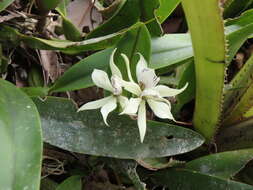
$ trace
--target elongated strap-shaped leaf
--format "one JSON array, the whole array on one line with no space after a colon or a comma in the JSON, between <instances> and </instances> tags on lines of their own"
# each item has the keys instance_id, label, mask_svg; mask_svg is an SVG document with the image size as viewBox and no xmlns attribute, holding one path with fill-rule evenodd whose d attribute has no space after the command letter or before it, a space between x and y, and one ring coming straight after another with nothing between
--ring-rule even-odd
<instances>
[{"instance_id":1,"label":"elongated strap-shaped leaf","mask_svg":"<svg viewBox=\"0 0 253 190\"><path fill-rule=\"evenodd\" d=\"M253 105L253 100L251 100L253 95L252 87L253 77L252 79L253 65L253 54L248 60L243 67L237 74L234 78L227 86L224 105L226 109L225 115L226 117L224 123L226 125L228 125L243 118L243 116Z\"/></svg>"},{"instance_id":2,"label":"elongated strap-shaped leaf","mask_svg":"<svg viewBox=\"0 0 253 190\"><path fill-rule=\"evenodd\" d=\"M211 140L215 133L219 125L222 111L223 92L225 61L226 50L223 20L221 16L221 10L219 6L219 0L210 0L206 1L200 0L182 0L182 4L184 9L192 38L195 62L196 82L196 99L193 124L195 128L203 134L207 139Z\"/></svg>"},{"instance_id":3,"label":"elongated strap-shaped leaf","mask_svg":"<svg viewBox=\"0 0 253 190\"><path fill-rule=\"evenodd\" d=\"M42 155L42 141L39 114L33 102L20 90L10 83L0 79L0 151L1 158L0 163L0 189L7 190L19 190L23 189L32 190L39 190Z\"/></svg>"},{"instance_id":4,"label":"elongated strap-shaped leaf","mask_svg":"<svg viewBox=\"0 0 253 190\"><path fill-rule=\"evenodd\" d=\"M0 3L0 12L4 10L6 8L12 3L16 0L1 0Z\"/></svg>"},{"instance_id":5,"label":"elongated strap-shaped leaf","mask_svg":"<svg viewBox=\"0 0 253 190\"><path fill-rule=\"evenodd\" d=\"M189 162L186 164L186 168L198 172L209 175L216 176L226 179L230 179L232 177L244 167L249 161L253 159L253 149L245 149L243 150L238 150L213 154L199 158Z\"/></svg>"},{"instance_id":6,"label":"elongated strap-shaped leaf","mask_svg":"<svg viewBox=\"0 0 253 190\"><path fill-rule=\"evenodd\" d=\"M156 185L157 184L162 185L174 190L198 190L202 189L209 190L226 190L224 189L231 190L252 190L253 188L252 186L234 181L220 178L218 177L213 176L200 173L195 171L184 169L179 169L175 168L177 169L173 169L161 171L154 175L153 176Z\"/></svg>"},{"instance_id":7,"label":"elongated strap-shaped leaf","mask_svg":"<svg viewBox=\"0 0 253 190\"><path fill-rule=\"evenodd\" d=\"M253 0L226 0L225 4L224 5L224 10L223 15L225 19L230 18L238 16L239 14L246 10L249 6L253 4Z\"/></svg>"},{"instance_id":8,"label":"elongated strap-shaped leaf","mask_svg":"<svg viewBox=\"0 0 253 190\"><path fill-rule=\"evenodd\" d=\"M63 181L62 183L57 186L56 190L71 190L69 189L77 190L81 190L82 188L82 183L81 176L77 175L73 176L72 176Z\"/></svg>"},{"instance_id":9,"label":"elongated strap-shaped leaf","mask_svg":"<svg viewBox=\"0 0 253 190\"><path fill-rule=\"evenodd\" d=\"M119 33L112 34L105 36L87 40L77 42L62 40L50 40L24 35L20 33L16 30L8 26L2 25L0 27L0 41L6 42L6 43L10 41L17 45L21 42L23 42L28 45L32 48L36 49L53 50L59 50L65 53L70 54L77 54L86 51L90 51L100 50L105 48L110 47L118 42L121 37L125 32L124 31Z\"/></svg>"},{"instance_id":10,"label":"elongated strap-shaped leaf","mask_svg":"<svg viewBox=\"0 0 253 190\"><path fill-rule=\"evenodd\" d=\"M145 139L143 143L140 142L137 121L132 120L126 116L120 116L117 114L110 114L107 120L110 126L106 126L99 110L85 111L77 113L77 109L71 101L67 99L48 97L44 102L38 99L34 100L37 106L41 116L44 141L48 143L66 150L76 152L100 156L131 159L139 159L149 157L161 157L179 154L190 151L202 145L203 141L203 137L193 131L181 127L158 122L153 122L149 121L147 124L147 131Z\"/></svg>"}]
</instances>

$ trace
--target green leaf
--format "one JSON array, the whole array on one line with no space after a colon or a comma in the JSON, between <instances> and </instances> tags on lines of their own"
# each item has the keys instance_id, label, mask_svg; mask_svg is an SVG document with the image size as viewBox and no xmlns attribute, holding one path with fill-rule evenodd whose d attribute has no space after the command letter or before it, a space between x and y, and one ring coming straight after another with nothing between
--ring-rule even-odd
<instances>
[{"instance_id":1,"label":"green leaf","mask_svg":"<svg viewBox=\"0 0 253 190\"><path fill-rule=\"evenodd\" d=\"M229 50L228 54L229 56L227 59L228 63L230 63L235 55L236 53L242 45L253 33L253 22L252 24L253 16L253 9L250 10L245 12L239 17L234 19L229 19L225 22L226 26L225 28L226 38L228 40Z\"/></svg>"},{"instance_id":2,"label":"green leaf","mask_svg":"<svg viewBox=\"0 0 253 190\"><path fill-rule=\"evenodd\" d=\"M242 169L253 157L253 149L246 149L244 150L239 150L214 154L202 157L189 162L186 164L186 168L190 170L193 170L197 172L209 175L216 176L226 179L229 179Z\"/></svg>"},{"instance_id":3,"label":"green leaf","mask_svg":"<svg viewBox=\"0 0 253 190\"><path fill-rule=\"evenodd\" d=\"M37 110L33 102L20 90L10 83L0 79L0 140L1 148L0 153L1 157L0 166L0 185L1 189L22 190L20 189L39 190L42 156L42 141L40 123L40 118Z\"/></svg>"},{"instance_id":4,"label":"green leaf","mask_svg":"<svg viewBox=\"0 0 253 190\"><path fill-rule=\"evenodd\" d=\"M7 8L10 4L14 2L14 0L1 0L0 3L0 12L4 10L6 9L4 8Z\"/></svg>"},{"instance_id":5,"label":"green leaf","mask_svg":"<svg viewBox=\"0 0 253 190\"><path fill-rule=\"evenodd\" d=\"M222 111L223 93L223 89L225 74L226 45L224 31L223 21L221 15L221 10L218 4L219 0L210 0L206 1L200 0L182 0L182 4L185 12L191 35L194 51L196 82L196 98L193 122L195 128L209 140L212 139L220 123L220 119ZM208 24L205 23L209 20Z\"/></svg>"},{"instance_id":6,"label":"green leaf","mask_svg":"<svg viewBox=\"0 0 253 190\"><path fill-rule=\"evenodd\" d=\"M125 0L121 2L122 4L113 16L103 24L98 27L90 33L87 37L88 39L97 37L102 36L103 36L117 32L123 29L125 29L133 25L139 20L140 14L140 5L139 7L140 2L139 1L141 0Z\"/></svg>"},{"instance_id":7,"label":"green leaf","mask_svg":"<svg viewBox=\"0 0 253 190\"><path fill-rule=\"evenodd\" d=\"M160 7L155 11L156 15L157 16L160 23L162 23L166 20L169 15L170 17L170 15L178 5L179 4L181 0L160 0Z\"/></svg>"},{"instance_id":8,"label":"green leaf","mask_svg":"<svg viewBox=\"0 0 253 190\"><path fill-rule=\"evenodd\" d=\"M177 104L174 106L177 108L174 108L178 111L187 103L188 103L195 98L196 82L195 78L195 74L194 63L192 62L188 63L190 64L186 64L184 69L185 69L180 77L179 76L180 80L178 86L178 88L182 88L187 82L188 84L188 86L186 90L181 93L182 94L177 95L176 100L177 98Z\"/></svg>"},{"instance_id":9,"label":"green leaf","mask_svg":"<svg viewBox=\"0 0 253 190\"><path fill-rule=\"evenodd\" d=\"M28 95L28 96L33 97L44 97L48 95L49 88L45 87L24 87L20 89Z\"/></svg>"},{"instance_id":10,"label":"green leaf","mask_svg":"<svg viewBox=\"0 0 253 190\"><path fill-rule=\"evenodd\" d=\"M89 87L94 85L91 79L91 74L94 69L100 69L106 71L108 67L109 63L110 56L112 52L112 49L107 49L100 52L94 54L84 59L70 68L69 70L64 73L64 75L57 80L50 90L52 92L59 92L70 91ZM131 30L126 33L120 42L116 46L118 50L115 56L115 62L122 71L126 70L125 63L119 53L123 53L127 55L130 61L133 75L135 78L135 69L137 62L139 59L138 52L142 54L148 62L150 59L150 37L147 29L143 23L139 27L135 28L135 27ZM123 71L123 77L127 80L127 73Z\"/></svg>"},{"instance_id":11,"label":"green leaf","mask_svg":"<svg viewBox=\"0 0 253 190\"><path fill-rule=\"evenodd\" d=\"M253 0L228 0L225 2L223 16L225 18L229 18L238 16L240 14L248 8L253 4Z\"/></svg>"},{"instance_id":12,"label":"green leaf","mask_svg":"<svg viewBox=\"0 0 253 190\"><path fill-rule=\"evenodd\" d=\"M220 178L208 175L193 171L182 169L169 169L171 170L166 170L156 173L154 177L153 177L155 181L155 184L162 185L174 190L196 190L200 189L211 190L221 190L225 189L234 190L252 190L253 188L252 186L237 182L230 180Z\"/></svg>"},{"instance_id":13,"label":"green leaf","mask_svg":"<svg viewBox=\"0 0 253 190\"><path fill-rule=\"evenodd\" d=\"M153 1L147 0L141 0L141 20L143 22L147 22L147 24L146 25L149 31L151 36L161 36L163 32L159 22L158 22L157 18L155 14L155 12L160 6L160 0L151 0Z\"/></svg>"},{"instance_id":14,"label":"green leaf","mask_svg":"<svg viewBox=\"0 0 253 190\"><path fill-rule=\"evenodd\" d=\"M115 57L115 63L119 68L122 71L126 70L125 62L120 54L120 53L124 53L129 59L130 63L130 67L133 78L136 79L136 65L139 59L139 55L136 53L141 53L148 63L150 61L151 47L151 41L149 32L147 28L144 24L140 23L140 25L138 28L134 28L126 33L122 39L120 40L116 46L117 50ZM125 79L127 79L127 72L122 72L124 80Z\"/></svg>"},{"instance_id":15,"label":"green leaf","mask_svg":"<svg viewBox=\"0 0 253 190\"><path fill-rule=\"evenodd\" d=\"M75 105L68 99L48 97L44 102L38 99L34 100L37 106L41 116L44 141L50 144L69 151L93 155L119 158L134 159L139 159L149 157L161 157L179 154L190 151L202 145L204 141L200 135L188 129L177 126L151 121L147 122L147 132L144 143L140 143L137 122L132 120L126 116L120 116L117 114L110 114L108 118L109 127L104 124L101 114L98 110L92 111L85 111L77 113Z\"/></svg>"},{"instance_id":16,"label":"green leaf","mask_svg":"<svg viewBox=\"0 0 253 190\"><path fill-rule=\"evenodd\" d=\"M106 70L108 68L110 56L112 52L112 49L107 49L93 54L82 60L78 63L77 63L64 73L64 75L60 77L50 89L50 92L62 92L75 90L89 87L94 85L91 78L91 73L92 73L94 69Z\"/></svg>"},{"instance_id":17,"label":"green leaf","mask_svg":"<svg viewBox=\"0 0 253 190\"><path fill-rule=\"evenodd\" d=\"M163 36L158 38L152 38L152 44L151 42L152 50L152 54L150 67L155 68L153 69L158 69L166 67L187 61L188 59L193 57L193 51L192 47L191 38L189 34L167 34Z\"/></svg>"},{"instance_id":18,"label":"green leaf","mask_svg":"<svg viewBox=\"0 0 253 190\"><path fill-rule=\"evenodd\" d=\"M67 179L57 186L56 190L71 190L69 189L78 190L82 190L82 185L81 176L72 176L68 178Z\"/></svg>"},{"instance_id":19,"label":"green leaf","mask_svg":"<svg viewBox=\"0 0 253 190\"><path fill-rule=\"evenodd\" d=\"M76 42L69 41L63 40L48 40L40 38L24 35L20 33L16 30L10 27L2 25L1 27L0 25L0 42L2 41L6 42L6 43L10 41L14 43L15 44L22 42L23 42L28 45L32 48L36 49L55 50L59 50L65 53L70 54L77 54L86 51L91 51L100 50L111 46L117 43L120 38L124 33L124 32L120 33L110 34L110 35L92 39Z\"/></svg>"}]
</instances>

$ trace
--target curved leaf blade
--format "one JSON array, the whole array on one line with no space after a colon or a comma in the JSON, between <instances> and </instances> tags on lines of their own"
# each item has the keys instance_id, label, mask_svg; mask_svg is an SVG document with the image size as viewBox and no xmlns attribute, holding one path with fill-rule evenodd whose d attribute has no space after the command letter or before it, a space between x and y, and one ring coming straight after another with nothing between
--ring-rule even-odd
<instances>
[{"instance_id":1,"label":"curved leaf blade","mask_svg":"<svg viewBox=\"0 0 253 190\"><path fill-rule=\"evenodd\" d=\"M252 186L245 184L237 182L231 180L223 179L216 177L203 174L193 171L182 169L170 169L172 170L167 170L158 172L154 177L156 183L171 188L169 189L178 190L195 190L199 189L212 190L221 190L225 189L234 190L252 190L253 188Z\"/></svg>"},{"instance_id":2,"label":"curved leaf blade","mask_svg":"<svg viewBox=\"0 0 253 190\"><path fill-rule=\"evenodd\" d=\"M246 149L244 150L240 150L225 152L210 155L199 158L194 160L187 163L186 166L187 169L195 171L201 173L214 176L218 176L222 178L228 179L235 175L238 172L253 158L253 149Z\"/></svg>"},{"instance_id":3,"label":"curved leaf blade","mask_svg":"<svg viewBox=\"0 0 253 190\"><path fill-rule=\"evenodd\" d=\"M0 185L1 189L7 189L18 190L22 189L37 190L39 189L42 157L42 141L39 114L33 102L20 90L10 83L0 79L0 133L1 155L0 168L1 166L0 175Z\"/></svg>"},{"instance_id":4,"label":"curved leaf blade","mask_svg":"<svg viewBox=\"0 0 253 190\"><path fill-rule=\"evenodd\" d=\"M106 126L103 121L101 114L97 110L93 111L87 111L76 113L76 108L74 104L67 99L48 97L45 103L38 99L34 100L41 115L44 141L55 146L71 151L76 152L93 155L129 159L139 159L149 157L161 157L179 154L190 151L202 145L204 141L200 135L188 129L177 126L157 122L149 121L147 124L147 134L145 138L144 143L140 143L138 131L137 123L126 116L118 116L118 114L110 114L108 120L110 127ZM173 138L165 138L169 136Z\"/></svg>"}]
</instances>

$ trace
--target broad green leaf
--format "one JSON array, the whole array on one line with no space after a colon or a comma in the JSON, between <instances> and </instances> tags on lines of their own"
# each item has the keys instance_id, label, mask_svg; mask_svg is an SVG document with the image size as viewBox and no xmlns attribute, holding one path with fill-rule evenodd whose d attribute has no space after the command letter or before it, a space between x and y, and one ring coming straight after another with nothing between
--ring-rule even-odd
<instances>
[{"instance_id":1,"label":"broad green leaf","mask_svg":"<svg viewBox=\"0 0 253 190\"><path fill-rule=\"evenodd\" d=\"M42 179L41 180L40 190L56 190L56 189L58 185L57 183L50 179L50 178L47 177Z\"/></svg>"},{"instance_id":2,"label":"broad green leaf","mask_svg":"<svg viewBox=\"0 0 253 190\"><path fill-rule=\"evenodd\" d=\"M123 29L125 29L133 25L139 20L140 16L140 8L139 3L140 5L140 0L125 0L121 2L122 4L121 6L120 4L118 11L108 20L106 22L95 29L86 37L89 38L93 38L101 36L103 36L117 32L118 32Z\"/></svg>"},{"instance_id":3,"label":"broad green leaf","mask_svg":"<svg viewBox=\"0 0 253 190\"><path fill-rule=\"evenodd\" d=\"M40 38L24 35L20 33L16 30L10 27L6 26L1 26L0 29L0 43L1 41L6 42L6 43L10 41L16 44L23 42L28 45L32 48L36 49L55 50L59 50L65 53L70 54L77 54L86 51L91 51L100 50L111 46L117 43L120 38L124 33L125 32L112 34L105 36L101 37L82 41L76 42L69 41L63 40L48 40Z\"/></svg>"},{"instance_id":4,"label":"broad green leaf","mask_svg":"<svg viewBox=\"0 0 253 190\"><path fill-rule=\"evenodd\" d=\"M243 150L239 150L214 154L213 154L196 159L187 163L186 166L187 169L195 171L201 173L209 175L216 176L227 179L229 179L235 175L238 172L252 159L253 159L253 149L245 149Z\"/></svg>"},{"instance_id":5,"label":"broad green leaf","mask_svg":"<svg viewBox=\"0 0 253 190\"><path fill-rule=\"evenodd\" d=\"M193 171L184 169L169 169L171 170L167 170L161 171L159 172L154 175L155 184L162 185L174 190L198 190L202 189L209 190L226 190L224 189L233 190L252 190L253 186L252 186L234 181L220 178L213 176L208 175Z\"/></svg>"},{"instance_id":6,"label":"broad green leaf","mask_svg":"<svg viewBox=\"0 0 253 190\"><path fill-rule=\"evenodd\" d=\"M159 22L158 22L157 18L155 14L155 12L160 6L160 0L151 0L153 1L147 0L141 0L141 20L143 22L147 22L147 24L146 25L149 31L151 36L161 36L163 32Z\"/></svg>"},{"instance_id":7,"label":"broad green leaf","mask_svg":"<svg viewBox=\"0 0 253 190\"><path fill-rule=\"evenodd\" d=\"M107 70L109 63L110 56L112 52L112 49L107 49L93 54L82 60L78 63L77 63L64 73L64 75L60 77L50 89L51 92L62 92L75 90L83 88L86 88L94 85L91 78L91 73L92 73L94 69Z\"/></svg>"},{"instance_id":8,"label":"broad green leaf","mask_svg":"<svg viewBox=\"0 0 253 190\"><path fill-rule=\"evenodd\" d=\"M224 7L223 17L226 19L229 18L238 16L240 14L248 8L253 4L253 0L226 0Z\"/></svg>"},{"instance_id":9,"label":"broad green leaf","mask_svg":"<svg viewBox=\"0 0 253 190\"><path fill-rule=\"evenodd\" d=\"M0 79L0 140L1 147L0 152L1 157L0 166L0 187L4 190L10 189L11 190L19 190L24 189L35 190L39 190L42 155L42 142L40 120L38 112L33 102L20 90L8 82Z\"/></svg>"},{"instance_id":10,"label":"broad green leaf","mask_svg":"<svg viewBox=\"0 0 253 190\"><path fill-rule=\"evenodd\" d=\"M160 23L163 23L166 19L174 10L177 7L181 0L160 0L160 7L155 11L156 15L157 16Z\"/></svg>"},{"instance_id":11,"label":"broad green leaf","mask_svg":"<svg viewBox=\"0 0 253 190\"><path fill-rule=\"evenodd\" d=\"M185 12L191 35L194 52L194 58L196 78L196 98L193 122L195 128L209 140L212 139L220 123L220 119L222 111L223 93L223 88L225 76L226 42L224 32L223 20L221 16L221 10L219 6L219 0L210 0L206 1L200 0L182 0L182 4ZM207 20L209 20L208 25Z\"/></svg>"},{"instance_id":12,"label":"broad green leaf","mask_svg":"<svg viewBox=\"0 0 253 190\"><path fill-rule=\"evenodd\" d=\"M150 67L154 68L155 69L159 69L165 67L171 66L171 65L179 63L193 57L193 52L192 47L191 38L189 34L167 34L162 37L158 38L152 38L152 44L151 42L152 48L152 54Z\"/></svg>"},{"instance_id":13,"label":"broad green leaf","mask_svg":"<svg viewBox=\"0 0 253 190\"><path fill-rule=\"evenodd\" d=\"M150 61L151 47L151 41L149 32L147 28L144 24L142 24L137 28L133 28L133 29L128 31L124 36L118 43L116 46L117 50L115 57L115 63L119 68L122 71L126 70L125 62L124 61L119 53L123 53L129 58L130 64L130 70L131 68L133 78L136 79L136 65L139 59L139 55L136 53L141 53L148 63ZM122 72L123 76L123 78L127 79L127 72Z\"/></svg>"},{"instance_id":14,"label":"broad green leaf","mask_svg":"<svg viewBox=\"0 0 253 190\"><path fill-rule=\"evenodd\" d=\"M93 155L129 159L138 159L150 157L162 157L185 153L190 151L202 145L204 140L200 135L188 129L173 125L151 121L147 122L147 133L143 144L140 142L137 123L126 116L119 116L118 113L109 115L108 119L109 127L104 124L101 114L98 110L89 111L85 111L77 113L75 105L68 99L48 97L44 102L38 99L34 100L37 106L41 116L44 141L50 144L69 151Z\"/></svg>"},{"instance_id":15,"label":"broad green leaf","mask_svg":"<svg viewBox=\"0 0 253 190\"><path fill-rule=\"evenodd\" d=\"M4 10L6 8L12 3L15 1L13 0L1 0L0 3L0 12Z\"/></svg>"},{"instance_id":16,"label":"broad green leaf","mask_svg":"<svg viewBox=\"0 0 253 190\"><path fill-rule=\"evenodd\" d=\"M67 179L57 186L56 190L71 190L69 189L78 190L82 190L82 185L81 176L72 176L68 178Z\"/></svg>"}]
</instances>

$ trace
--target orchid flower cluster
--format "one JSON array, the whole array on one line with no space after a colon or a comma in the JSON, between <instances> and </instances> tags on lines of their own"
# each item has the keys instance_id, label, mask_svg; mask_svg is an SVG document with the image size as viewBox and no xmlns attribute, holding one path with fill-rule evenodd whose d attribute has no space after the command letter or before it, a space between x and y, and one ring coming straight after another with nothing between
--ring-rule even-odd
<instances>
[{"instance_id":1,"label":"orchid flower cluster","mask_svg":"<svg viewBox=\"0 0 253 190\"><path fill-rule=\"evenodd\" d=\"M154 69L148 68L147 63L143 56L140 54L138 54L140 58L136 66L136 72L137 82L134 81L131 73L129 59L125 54L121 54L125 62L129 81L124 80L122 76L121 72L114 62L114 55L117 49L115 49L112 54L110 58L110 68L112 75L110 79L107 73L101 70L95 69L91 76L93 81L95 85L108 91L112 94L109 96L95 101L89 102L80 107L78 111L88 110L101 108L101 112L104 121L107 126L107 117L109 113L116 109L118 104L120 105L123 111L119 115L126 114L130 116L137 116L137 120L140 136L141 143L143 142L146 132L146 104L150 105L149 106L156 116L162 119L169 119L175 121L175 120L171 112L171 103L164 97L172 97L177 95L184 91L187 87L187 83L182 89L176 89L170 88L164 85L158 85L160 78L156 76ZM133 97L129 99L122 95L123 89L131 93Z\"/></svg>"}]
</instances>

